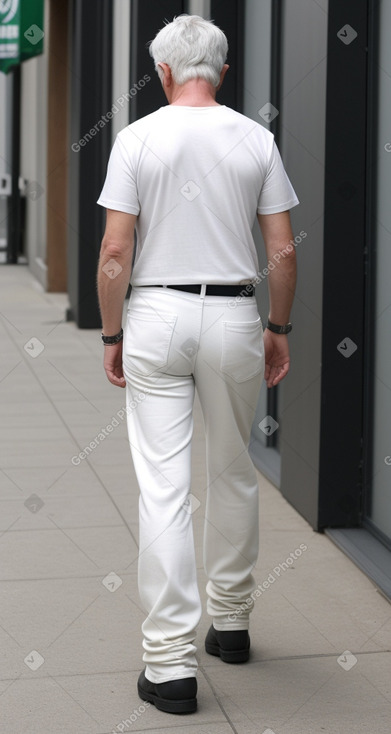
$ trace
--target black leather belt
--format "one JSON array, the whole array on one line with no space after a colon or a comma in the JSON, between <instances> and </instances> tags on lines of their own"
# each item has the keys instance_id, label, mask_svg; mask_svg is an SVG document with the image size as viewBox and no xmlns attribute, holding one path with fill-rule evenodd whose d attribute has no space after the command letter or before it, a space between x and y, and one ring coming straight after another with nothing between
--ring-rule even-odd
<instances>
[{"instance_id":1,"label":"black leather belt","mask_svg":"<svg viewBox=\"0 0 391 734\"><path fill-rule=\"evenodd\" d=\"M207 285L205 295L226 296L240 296L249 297L254 295L254 288L250 283L245 285ZM165 287L177 290L195 293L201 293L201 284L171 285L164 286L160 284L158 285L149 285L143 287Z\"/></svg>"}]
</instances>

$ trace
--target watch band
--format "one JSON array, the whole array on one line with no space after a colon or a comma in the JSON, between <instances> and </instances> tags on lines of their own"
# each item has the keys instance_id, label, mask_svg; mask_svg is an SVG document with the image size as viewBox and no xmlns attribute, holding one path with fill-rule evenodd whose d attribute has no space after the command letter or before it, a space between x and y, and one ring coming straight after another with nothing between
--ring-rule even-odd
<instances>
[{"instance_id":1,"label":"watch band","mask_svg":"<svg viewBox=\"0 0 391 734\"><path fill-rule=\"evenodd\" d=\"M120 332L117 334L113 336L105 336L102 332L101 337L104 344L105 345L114 345L116 344L123 339L123 329L121 328Z\"/></svg>"},{"instance_id":2,"label":"watch band","mask_svg":"<svg viewBox=\"0 0 391 734\"><path fill-rule=\"evenodd\" d=\"M284 325L277 325L273 323L272 323L268 318L266 327L274 333L279 334L288 334L292 329L292 323L288 323Z\"/></svg>"}]
</instances>

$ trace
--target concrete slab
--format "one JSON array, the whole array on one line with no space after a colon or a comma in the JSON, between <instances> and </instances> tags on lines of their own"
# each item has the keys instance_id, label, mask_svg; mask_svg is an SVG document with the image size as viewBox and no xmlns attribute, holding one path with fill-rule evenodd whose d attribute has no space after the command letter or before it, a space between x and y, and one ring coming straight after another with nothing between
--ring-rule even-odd
<instances>
[{"instance_id":1,"label":"concrete slab","mask_svg":"<svg viewBox=\"0 0 391 734\"><path fill-rule=\"evenodd\" d=\"M63 320L67 300L65 294L46 294L24 266L0 268L0 322L4 359L0 373L0 397L3 421L0 427L0 546L1 553L0 584L0 700L2 728L7 734L34 734L59 731L63 734L110 734L121 731L121 722L136 717L124 731L202 734L312 734L389 733L391 717L391 607L375 587L326 536L314 533L308 525L260 473L260 554L254 572L260 590L251 618L251 659L247 665L231 666L204 652L204 639L212 620L206 613L206 580L202 558L204 512L206 495L205 444L202 413L195 395L192 455L192 491L201 503L193 517L198 583L204 612L197 632L199 696L199 712L189 717L170 716L143 705L136 692L136 680L143 666L141 625L145 616L138 597L138 490L124 420L78 464L71 461L125 405L125 393L109 385L102 369L102 351L98 330L80 330ZM34 335L43 342L44 350L34 358L23 347Z\"/></svg>"},{"instance_id":2,"label":"concrete slab","mask_svg":"<svg viewBox=\"0 0 391 734\"><path fill-rule=\"evenodd\" d=\"M17 530L18 517L14 522L1 536L3 558L7 558L7 563L1 566L1 580L9 580L81 577L88 576L91 572L106 574L117 568L128 570L137 567L137 544L127 527L73 528L64 530L52 517L52 529L26 530Z\"/></svg>"},{"instance_id":3,"label":"concrete slab","mask_svg":"<svg viewBox=\"0 0 391 734\"><path fill-rule=\"evenodd\" d=\"M388 733L391 713L391 700L386 698L369 677L378 658L384 672L385 654L363 655L354 655L357 661L350 670L343 669L337 662L337 656L312 657L290 660L279 660L242 666L217 665L207 671L221 705L235 728L241 734L257 734L271 730L276 734L312 734L316 732L352 734L356 732L365 733L375 731L384 734Z\"/></svg>"},{"instance_id":4,"label":"concrete slab","mask_svg":"<svg viewBox=\"0 0 391 734\"><path fill-rule=\"evenodd\" d=\"M7 731L30 734L58 731L62 734L116 734L122 731L135 732L145 731L168 734L187 731L191 734L231 734L232 730L202 675L198 675L199 695L199 705L197 713L184 717L158 712L153 705L147 705L138 697L136 688L138 672L126 671L69 677L60 675L36 678L37 673L30 672L26 667L26 675L7 689L1 684L3 689L2 704L6 709L6 716L3 720Z\"/></svg>"}]
</instances>

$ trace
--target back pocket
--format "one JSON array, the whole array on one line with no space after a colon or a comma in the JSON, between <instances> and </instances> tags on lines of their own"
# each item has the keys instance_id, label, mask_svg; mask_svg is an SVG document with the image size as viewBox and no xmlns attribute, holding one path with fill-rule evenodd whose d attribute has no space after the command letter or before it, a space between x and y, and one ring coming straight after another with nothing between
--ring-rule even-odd
<instances>
[{"instance_id":1,"label":"back pocket","mask_svg":"<svg viewBox=\"0 0 391 734\"><path fill-rule=\"evenodd\" d=\"M263 330L261 319L259 316L256 321L246 322L234 322L226 321L222 322L223 333L222 338L221 370L237 382L242 382L248 380L261 372L264 368L265 363L264 358Z\"/></svg>"},{"instance_id":2,"label":"back pocket","mask_svg":"<svg viewBox=\"0 0 391 734\"><path fill-rule=\"evenodd\" d=\"M153 313L149 316L128 310L126 328L124 336L123 365L124 369L150 376L155 371L161 369L167 365L170 346L177 319L176 314L163 314L159 316Z\"/></svg>"}]
</instances>

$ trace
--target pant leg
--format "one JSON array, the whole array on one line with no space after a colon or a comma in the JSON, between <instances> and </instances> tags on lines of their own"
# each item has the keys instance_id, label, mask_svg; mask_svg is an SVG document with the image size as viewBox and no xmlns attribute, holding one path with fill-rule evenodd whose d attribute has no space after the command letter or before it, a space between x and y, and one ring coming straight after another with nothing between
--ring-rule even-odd
<instances>
[{"instance_id":1,"label":"pant leg","mask_svg":"<svg viewBox=\"0 0 391 734\"><path fill-rule=\"evenodd\" d=\"M172 299L168 308L164 294L159 298L156 292L147 295L135 293L129 305L124 340L124 371L126 379L128 435L135 469L140 489L139 506L139 550L138 577L140 598L148 615L142 626L146 677L154 683L197 675L194 639L201 614L201 604L198 592L191 512L186 501L190 492L191 474L191 442L193 426L192 412L194 396L194 380L185 357L175 350L176 341L186 341L185 312L179 316ZM140 400L142 392L146 396Z\"/></svg>"},{"instance_id":2,"label":"pant leg","mask_svg":"<svg viewBox=\"0 0 391 734\"><path fill-rule=\"evenodd\" d=\"M233 310L226 304L206 298L203 325L195 371L195 381L203 412L206 435L208 484L204 536L204 564L207 577L207 611L212 616L215 628L222 630L246 629L249 625L249 617L253 604L250 594L256 589L252 571L257 559L259 546L258 517L258 485L255 470L248 452L251 428L264 372L263 331L255 300L251 298L244 299Z\"/></svg>"}]
</instances>

